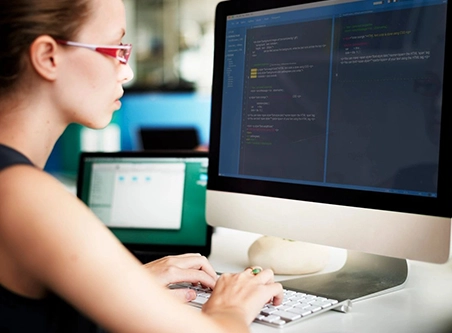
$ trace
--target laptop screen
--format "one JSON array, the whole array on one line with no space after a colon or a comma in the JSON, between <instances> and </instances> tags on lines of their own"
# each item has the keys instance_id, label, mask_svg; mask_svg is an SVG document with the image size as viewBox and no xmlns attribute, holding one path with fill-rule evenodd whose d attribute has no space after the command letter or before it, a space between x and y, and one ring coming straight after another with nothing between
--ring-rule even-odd
<instances>
[{"instance_id":1,"label":"laptop screen","mask_svg":"<svg viewBox=\"0 0 452 333\"><path fill-rule=\"evenodd\" d=\"M113 153L99 152L81 153L78 177L77 194L124 245L133 251L148 252L161 256L189 252L198 252L204 255L210 254L211 227L207 225L205 217L205 203L208 160L207 153L190 151L143 151L139 152L117 152Z\"/></svg>"}]
</instances>

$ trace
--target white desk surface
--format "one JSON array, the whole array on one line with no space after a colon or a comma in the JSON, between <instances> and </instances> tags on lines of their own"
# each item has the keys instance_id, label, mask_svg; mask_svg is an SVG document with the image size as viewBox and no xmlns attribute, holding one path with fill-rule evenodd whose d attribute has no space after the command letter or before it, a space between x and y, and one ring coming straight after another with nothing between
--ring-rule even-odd
<instances>
[{"instance_id":1,"label":"white desk surface","mask_svg":"<svg viewBox=\"0 0 452 333\"><path fill-rule=\"evenodd\" d=\"M322 333L452 333L452 261L441 265L409 261L409 277L404 288L387 294L360 301L354 303L352 309L346 314L334 311L330 311L285 328L278 329L255 323L251 325L251 332L283 333L301 332ZM261 235L221 228L216 228L212 240L212 252L209 258L215 269L219 272L236 272L241 271L248 266L247 248ZM332 261L342 260L340 253L336 254L334 249ZM287 279L289 276L276 276L277 280ZM331 268L338 265L331 263Z\"/></svg>"}]
</instances>

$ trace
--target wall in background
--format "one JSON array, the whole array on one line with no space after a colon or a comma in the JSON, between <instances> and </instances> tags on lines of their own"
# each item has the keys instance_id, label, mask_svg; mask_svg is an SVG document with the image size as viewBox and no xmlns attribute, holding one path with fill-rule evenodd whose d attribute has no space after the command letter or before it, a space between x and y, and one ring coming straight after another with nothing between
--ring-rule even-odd
<instances>
[{"instance_id":1,"label":"wall in background","mask_svg":"<svg viewBox=\"0 0 452 333\"><path fill-rule=\"evenodd\" d=\"M201 145L208 145L209 141L210 123L210 113L211 99L210 95L195 93L138 93L126 92L122 99L122 106L115 116L117 117L121 130L121 150L137 150L141 148L141 144L139 140L139 131L140 127L193 127L198 130L199 137Z\"/></svg>"},{"instance_id":2,"label":"wall in background","mask_svg":"<svg viewBox=\"0 0 452 333\"><path fill-rule=\"evenodd\" d=\"M166 90L171 89L204 91L209 93L211 85L213 56L214 19L216 6L219 0L124 0L127 14L127 31L124 42L132 43L134 47L130 61L132 67L135 71L135 78L127 85L136 88L144 88L148 90Z\"/></svg>"}]
</instances>

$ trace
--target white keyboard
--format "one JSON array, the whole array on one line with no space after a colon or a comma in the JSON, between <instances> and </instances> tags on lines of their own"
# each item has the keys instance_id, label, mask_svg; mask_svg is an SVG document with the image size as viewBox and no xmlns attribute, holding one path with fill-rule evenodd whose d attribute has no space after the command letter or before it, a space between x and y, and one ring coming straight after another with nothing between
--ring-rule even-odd
<instances>
[{"instance_id":1,"label":"white keyboard","mask_svg":"<svg viewBox=\"0 0 452 333\"><path fill-rule=\"evenodd\" d=\"M284 299L281 305L277 306L270 304L266 304L262 309L254 321L255 322L278 328L283 328L290 324L293 324L329 310L334 310L346 313L351 307L351 300L341 301L300 292L284 289ZM210 289L199 286L194 286L190 284L178 284L170 286L170 288L189 288L197 291L197 298L188 304L201 308L208 299L211 293Z\"/></svg>"}]
</instances>

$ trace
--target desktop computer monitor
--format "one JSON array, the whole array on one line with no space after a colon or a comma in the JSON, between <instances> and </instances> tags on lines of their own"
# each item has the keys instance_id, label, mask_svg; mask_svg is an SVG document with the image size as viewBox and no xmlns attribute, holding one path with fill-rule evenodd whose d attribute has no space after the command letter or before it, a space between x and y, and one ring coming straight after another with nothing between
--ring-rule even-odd
<instances>
[{"instance_id":1,"label":"desktop computer monitor","mask_svg":"<svg viewBox=\"0 0 452 333\"><path fill-rule=\"evenodd\" d=\"M444 94L450 71L446 48L450 35L449 8L446 0L321 1L311 0L249 0L220 2L216 10L214 67L206 215L208 224L340 248L348 250L348 260L339 272L283 282L287 286L330 295L342 290L338 298L361 299L403 286L408 274L408 259L442 264L449 259L451 222L451 126L450 105Z\"/></svg>"}]
</instances>

